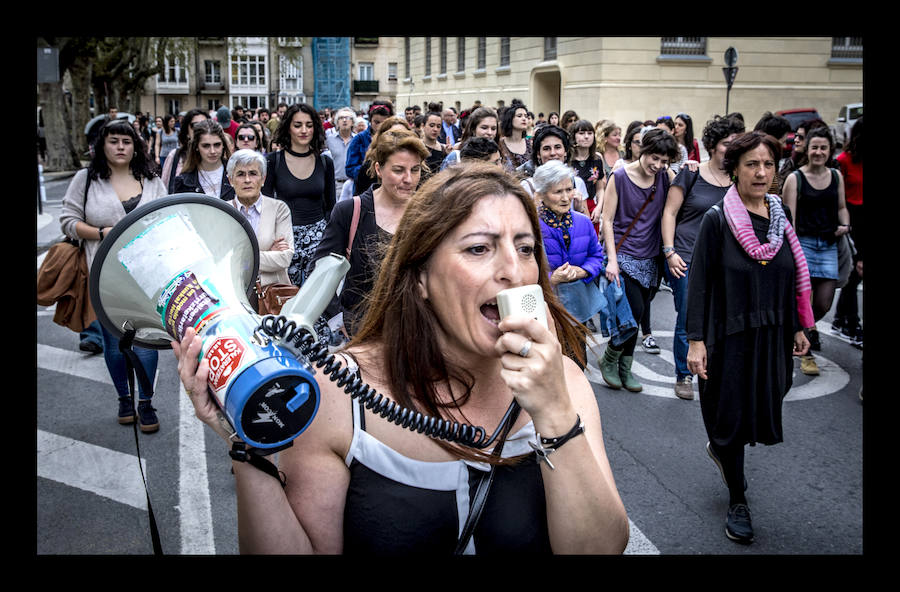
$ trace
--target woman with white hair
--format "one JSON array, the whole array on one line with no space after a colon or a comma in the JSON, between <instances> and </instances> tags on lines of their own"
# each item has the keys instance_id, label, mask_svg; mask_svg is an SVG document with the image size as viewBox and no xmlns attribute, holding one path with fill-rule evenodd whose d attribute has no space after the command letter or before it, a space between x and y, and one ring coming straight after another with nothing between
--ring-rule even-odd
<instances>
[{"instance_id":1,"label":"woman with white hair","mask_svg":"<svg viewBox=\"0 0 900 592\"><path fill-rule=\"evenodd\" d=\"M592 299L584 297L595 289L593 282L604 269L604 254L590 218L572 209L572 203L576 194L574 169L559 160L551 160L536 168L532 179L545 249L550 269L549 283L571 315L584 324L599 311L599 306L587 306Z\"/></svg>"},{"instance_id":2,"label":"woman with white hair","mask_svg":"<svg viewBox=\"0 0 900 592\"><path fill-rule=\"evenodd\" d=\"M290 209L286 202L262 195L261 190L267 173L267 160L260 152L249 149L242 149L235 152L228 161L226 167L226 174L234 189L235 197L229 202L247 218L255 232L260 250L259 279L263 289L273 283L290 284L288 270L294 254L293 232ZM259 309L255 294L248 294L255 309Z\"/></svg>"}]
</instances>

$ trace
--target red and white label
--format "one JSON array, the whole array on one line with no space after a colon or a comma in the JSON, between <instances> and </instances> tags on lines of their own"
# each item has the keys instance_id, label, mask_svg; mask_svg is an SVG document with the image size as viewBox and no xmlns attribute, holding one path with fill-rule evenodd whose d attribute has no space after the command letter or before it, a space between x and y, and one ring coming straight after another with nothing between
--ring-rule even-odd
<instances>
[{"instance_id":1,"label":"red and white label","mask_svg":"<svg viewBox=\"0 0 900 592\"><path fill-rule=\"evenodd\" d=\"M218 392L227 384L229 379L239 367L246 351L246 347L240 339L235 337L219 337L212 342L205 356L209 364L210 371L208 381L214 392Z\"/></svg>"}]
</instances>

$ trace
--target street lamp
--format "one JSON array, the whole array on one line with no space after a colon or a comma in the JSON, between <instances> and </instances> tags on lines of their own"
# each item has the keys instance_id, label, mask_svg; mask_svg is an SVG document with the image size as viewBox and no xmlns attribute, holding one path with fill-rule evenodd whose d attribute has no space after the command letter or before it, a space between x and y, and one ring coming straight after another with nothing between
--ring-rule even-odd
<instances>
[{"instance_id":1,"label":"street lamp","mask_svg":"<svg viewBox=\"0 0 900 592\"><path fill-rule=\"evenodd\" d=\"M738 70L736 66L738 55L734 47L729 47L725 53L725 59L726 67L723 68L723 72L727 84L726 105L725 114L729 114L729 106L730 92Z\"/></svg>"}]
</instances>

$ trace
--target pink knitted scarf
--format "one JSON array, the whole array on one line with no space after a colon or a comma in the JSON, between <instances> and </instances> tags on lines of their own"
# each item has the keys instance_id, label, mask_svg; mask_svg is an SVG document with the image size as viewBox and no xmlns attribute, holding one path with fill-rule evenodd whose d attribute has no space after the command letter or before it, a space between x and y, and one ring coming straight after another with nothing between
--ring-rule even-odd
<instances>
[{"instance_id":1,"label":"pink knitted scarf","mask_svg":"<svg viewBox=\"0 0 900 592\"><path fill-rule=\"evenodd\" d=\"M777 195L766 194L770 217L770 225L767 235L769 242L761 243L754 232L748 211L742 202L735 186L732 185L724 197L724 212L726 220L734 236L748 255L763 264L771 260L779 251L786 236L794 258L796 271L795 294L800 321L803 328L811 328L815 326L811 305L811 283L806 259L794 229L788 221L781 206L781 202Z\"/></svg>"}]
</instances>

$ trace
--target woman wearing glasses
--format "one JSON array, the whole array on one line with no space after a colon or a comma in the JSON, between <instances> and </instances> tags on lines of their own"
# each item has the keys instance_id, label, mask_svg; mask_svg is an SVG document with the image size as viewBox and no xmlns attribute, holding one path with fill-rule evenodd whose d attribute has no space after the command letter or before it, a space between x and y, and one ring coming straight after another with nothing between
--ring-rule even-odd
<instances>
[{"instance_id":1,"label":"woman wearing glasses","mask_svg":"<svg viewBox=\"0 0 900 592\"><path fill-rule=\"evenodd\" d=\"M263 143L258 128L250 123L244 123L236 130L235 137L235 151L243 149L248 149L263 153Z\"/></svg>"}]
</instances>

